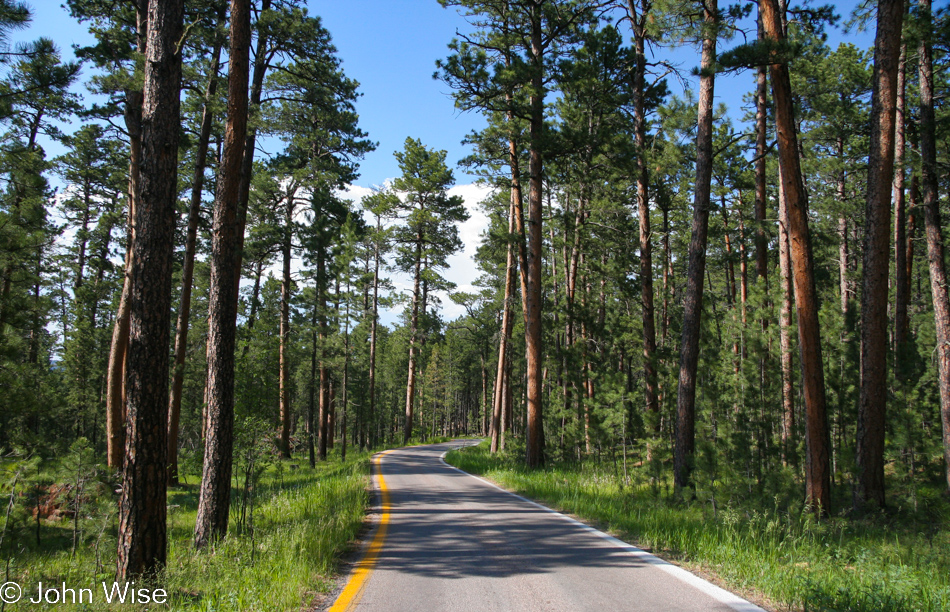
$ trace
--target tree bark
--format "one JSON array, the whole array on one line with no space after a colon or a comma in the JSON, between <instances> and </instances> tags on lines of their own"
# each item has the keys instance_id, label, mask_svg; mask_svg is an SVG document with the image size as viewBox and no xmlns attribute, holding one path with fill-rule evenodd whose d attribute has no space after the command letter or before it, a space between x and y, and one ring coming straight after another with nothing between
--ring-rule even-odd
<instances>
[{"instance_id":1,"label":"tree bark","mask_svg":"<svg viewBox=\"0 0 950 612\"><path fill-rule=\"evenodd\" d=\"M755 197L754 201L756 277L761 278L764 282L768 283L768 243L765 226L767 214L766 208L767 190L767 169L766 160L767 138L767 67L763 65L757 68L755 129L756 137L755 162ZM765 38L761 9L759 9L758 25L758 36L761 41ZM763 318L763 326L767 325L767 319Z\"/></svg>"},{"instance_id":2,"label":"tree bark","mask_svg":"<svg viewBox=\"0 0 950 612\"><path fill-rule=\"evenodd\" d=\"M831 510L829 447L817 293L814 275L814 263L807 217L807 199L801 169L789 74L787 64L770 64L770 70L779 146L780 177L787 211L791 261L799 329L799 339L806 414L806 502L817 514L827 514ZM776 0L760 0L766 37L778 43L784 39L784 30Z\"/></svg>"},{"instance_id":3,"label":"tree bark","mask_svg":"<svg viewBox=\"0 0 950 612\"><path fill-rule=\"evenodd\" d=\"M786 201L780 178L779 184L778 205L779 224L778 230L780 275L781 283L781 303L779 316L780 336L781 394L783 422L782 437L783 449L783 464L788 465L797 464L795 449L795 424L793 358L790 330L792 322L792 303L794 295L788 226L788 217Z\"/></svg>"},{"instance_id":4,"label":"tree bark","mask_svg":"<svg viewBox=\"0 0 950 612\"><path fill-rule=\"evenodd\" d=\"M249 302L250 310L246 324L246 332L248 337L243 346L242 351L242 359L245 358L250 348L252 332L256 323L258 310L260 305L260 297L261 282L266 256L262 254L259 259L255 262L254 275L254 281Z\"/></svg>"},{"instance_id":5,"label":"tree bark","mask_svg":"<svg viewBox=\"0 0 950 612\"><path fill-rule=\"evenodd\" d=\"M349 337L350 307L349 297L350 289L349 272L347 272L346 302L344 320L344 365L342 383L342 411L341 434L341 461L346 461L347 441L348 394L348 386L350 351Z\"/></svg>"},{"instance_id":6,"label":"tree bark","mask_svg":"<svg viewBox=\"0 0 950 612\"><path fill-rule=\"evenodd\" d=\"M694 190L694 209L689 249L688 270L682 329L677 399L677 416L674 455L674 484L678 492L690 487L695 438L695 399L707 242L713 155L712 132L715 74L714 65L716 54L718 15L718 0L709 0L703 4L704 20L698 110L696 180Z\"/></svg>"},{"instance_id":7,"label":"tree bark","mask_svg":"<svg viewBox=\"0 0 950 612\"><path fill-rule=\"evenodd\" d=\"M908 311L910 288L907 266L907 218L905 186L905 165L906 93L906 43L901 45L897 82L896 118L894 146L894 172L893 185L894 217L895 292L894 337L895 365L897 374L901 375L900 356L907 340L909 325Z\"/></svg>"},{"instance_id":8,"label":"tree bark","mask_svg":"<svg viewBox=\"0 0 950 612\"><path fill-rule=\"evenodd\" d=\"M723 220L723 231L726 254L727 301L730 306L734 306L736 301L737 293L737 285L731 238L729 232L729 226L728 211L725 196L722 196L720 203L720 210Z\"/></svg>"},{"instance_id":9,"label":"tree bark","mask_svg":"<svg viewBox=\"0 0 950 612\"><path fill-rule=\"evenodd\" d=\"M516 198L521 199L520 182L516 146L516 141L510 140L510 159L512 175L511 202L509 208L509 222L508 226L509 238L507 249L505 288L503 309L494 392L494 397L492 415L490 452L494 453L499 450L502 409L504 401L503 385L508 357L508 343L511 337L513 321L512 310L513 289L516 267L514 246L513 242L515 231Z\"/></svg>"},{"instance_id":10,"label":"tree bark","mask_svg":"<svg viewBox=\"0 0 950 612\"><path fill-rule=\"evenodd\" d=\"M331 451L334 447L334 442L336 434L336 415L337 393L337 381L333 378L328 369L328 393L329 401L328 403L329 409L327 413L327 429L328 433L327 440L327 448Z\"/></svg>"},{"instance_id":11,"label":"tree bark","mask_svg":"<svg viewBox=\"0 0 950 612\"><path fill-rule=\"evenodd\" d=\"M375 414L376 410L376 391L375 387L376 375L377 330L378 324L378 293L379 281L380 253L379 236L381 232L381 217L377 215L377 236L374 240L374 265L372 299L372 311L370 349L369 380L369 413L368 417L372 432L370 445L374 447L376 440Z\"/></svg>"},{"instance_id":12,"label":"tree bark","mask_svg":"<svg viewBox=\"0 0 950 612\"><path fill-rule=\"evenodd\" d=\"M131 270L134 264L133 249L135 233L136 203L139 191L140 173L142 162L142 115L143 93L138 90L126 90L125 94L126 100L124 119L129 138L130 148L129 179L128 197L129 205L127 239L123 286L113 330L107 369L106 417L107 465L114 470L122 467L125 442L125 402L126 356L129 338L130 312L130 282ZM144 55L146 51L147 29L147 2L136 3L136 36L138 52Z\"/></svg>"},{"instance_id":13,"label":"tree bark","mask_svg":"<svg viewBox=\"0 0 950 612\"><path fill-rule=\"evenodd\" d=\"M657 396L656 341L651 233L649 203L649 171L646 158L647 147L646 138L646 59L645 54L646 22L653 3L649 1L643 2L639 12L633 0L627 0L627 16L633 30L636 61L631 77L631 88L634 110L634 136L637 155L636 187L639 222L639 233L641 293L641 315L643 331L644 397L647 411L656 414L659 409Z\"/></svg>"},{"instance_id":14,"label":"tree bark","mask_svg":"<svg viewBox=\"0 0 950 612\"><path fill-rule=\"evenodd\" d=\"M125 400L124 396L125 380L125 358L128 345L129 332L130 294L130 273L133 261L134 228L135 198L130 198L129 222L127 226L127 249L125 258L123 287L114 323L107 370L106 421L107 461L109 467L113 469L121 469L123 463L125 440Z\"/></svg>"},{"instance_id":15,"label":"tree bark","mask_svg":"<svg viewBox=\"0 0 950 612\"><path fill-rule=\"evenodd\" d=\"M318 428L318 456L321 461L326 461L328 448L330 401L330 376L328 371L326 343L329 333L326 298L328 281L326 271L325 250L321 249L317 255L317 280L316 284L320 350L319 377Z\"/></svg>"},{"instance_id":16,"label":"tree bark","mask_svg":"<svg viewBox=\"0 0 950 612\"><path fill-rule=\"evenodd\" d=\"M947 490L950 494L950 294L948 290L938 193L937 161L935 136L936 132L932 41L933 31L932 0L919 0L919 9L922 19L921 37L918 51L920 94L920 137L922 202L924 211L933 302L937 336L936 358L938 366L938 384L940 396L942 432Z\"/></svg>"},{"instance_id":17,"label":"tree bark","mask_svg":"<svg viewBox=\"0 0 950 612\"><path fill-rule=\"evenodd\" d=\"M738 217L739 239L738 251L739 261L739 296L742 313L741 319L744 326L747 321L746 315L746 311L748 299L748 267L746 241L746 236L743 212L740 206L737 210ZM739 203L742 204L742 195L740 192Z\"/></svg>"},{"instance_id":18,"label":"tree bark","mask_svg":"<svg viewBox=\"0 0 950 612\"><path fill-rule=\"evenodd\" d=\"M581 357L582 387L584 392L579 399L583 405L583 421L585 449L588 456L592 451L591 424L592 405L594 398L594 384L591 376L590 349L592 336L589 324L584 320L581 324ZM584 294L582 303L586 314L590 312L589 302L590 304L591 285L585 272L583 280ZM586 255L582 255L582 260L586 265Z\"/></svg>"},{"instance_id":19,"label":"tree bark","mask_svg":"<svg viewBox=\"0 0 950 612\"><path fill-rule=\"evenodd\" d=\"M336 377L331 374L330 378L329 393L328 431L330 432L327 441L328 449L332 450L334 447L337 429L337 394L340 382ZM340 278L338 274L335 279L334 300L334 324L335 328L339 329L340 313Z\"/></svg>"},{"instance_id":20,"label":"tree bark","mask_svg":"<svg viewBox=\"0 0 950 612\"><path fill-rule=\"evenodd\" d=\"M663 299L661 317L661 342L665 346L668 335L670 321L669 316L669 301L671 293L675 291L672 276L672 259L669 236L670 229L669 220L669 210L667 206L661 206L663 217L663 232L661 241L663 246ZM656 425L659 427L659 420Z\"/></svg>"},{"instance_id":21,"label":"tree bark","mask_svg":"<svg viewBox=\"0 0 950 612\"><path fill-rule=\"evenodd\" d=\"M541 312L542 308L542 205L544 106L544 77L541 10L539 5L532 3L530 9L531 16L530 49L529 59L532 71L531 84L529 132L529 180L526 258L525 326L527 375L526 465L530 468L537 468L544 464L543 403L543 357Z\"/></svg>"},{"instance_id":22,"label":"tree bark","mask_svg":"<svg viewBox=\"0 0 950 612\"><path fill-rule=\"evenodd\" d=\"M905 258L905 263L906 271L905 278L907 286L906 290L909 297L911 290L911 282L913 278L914 257L919 221L918 205L920 201L919 182L919 175L915 172L911 174L911 183L908 196L909 198L909 211L907 215L907 236L905 248L906 253Z\"/></svg>"},{"instance_id":23,"label":"tree bark","mask_svg":"<svg viewBox=\"0 0 950 612\"><path fill-rule=\"evenodd\" d=\"M289 358L287 353L290 336L290 302L292 291L291 267L292 251L293 217L295 205L295 187L290 187L286 195L284 214L284 234L282 246L282 272L280 316L279 371L279 407L280 423L279 450L282 458L290 459L290 427L291 423L290 390L290 371Z\"/></svg>"},{"instance_id":24,"label":"tree bark","mask_svg":"<svg viewBox=\"0 0 950 612\"><path fill-rule=\"evenodd\" d=\"M307 419L308 454L310 467L314 468L316 464L316 459L315 442L317 435L315 419L315 405L317 377L318 349L318 333L317 302L315 298L313 306L311 320L311 354L308 411Z\"/></svg>"},{"instance_id":25,"label":"tree bark","mask_svg":"<svg viewBox=\"0 0 950 612\"><path fill-rule=\"evenodd\" d=\"M570 217L570 197L565 197L564 265L565 271L565 325L563 361L563 368L565 373L564 402L565 415L571 408L572 404L576 401L576 414L578 431L585 431L585 443L587 429L585 420L583 394L578 394L575 401L574 392L577 388L579 376L573 371L570 356L575 353L574 348L577 343L577 317L575 309L579 265L583 257L581 247L581 229L586 218L586 189L582 189L574 214L573 237L570 250L568 252L568 233L567 221ZM579 369L584 372L584 361ZM589 444L585 444L585 450L589 451Z\"/></svg>"},{"instance_id":26,"label":"tree bark","mask_svg":"<svg viewBox=\"0 0 950 612\"><path fill-rule=\"evenodd\" d=\"M213 47L211 64L196 152L195 169L193 177L182 277L181 305L179 310L176 328L172 387L169 406L168 441L168 485L173 486L178 485L178 446L180 414L190 318L191 298L197 239L197 230L200 214L208 147L210 140L213 115L210 105L216 94L221 50L223 43L222 36L217 36ZM219 16L219 23L223 23L225 18L223 4Z\"/></svg>"},{"instance_id":27,"label":"tree bark","mask_svg":"<svg viewBox=\"0 0 950 612\"><path fill-rule=\"evenodd\" d=\"M416 243L415 266L410 334L409 359L405 409L404 434L403 442L407 445L412 435L414 410L414 401L417 370L417 361L420 305L422 300L421 292L422 252L423 236L420 228Z\"/></svg>"},{"instance_id":28,"label":"tree bark","mask_svg":"<svg viewBox=\"0 0 950 612\"><path fill-rule=\"evenodd\" d=\"M857 477L855 482L854 503L856 510L869 505L880 507L885 506L884 451L887 386L887 314L891 219L891 191L894 161L894 141L896 117L897 82L904 7L904 0L879 0L871 114L871 129L864 243L861 321L860 398L857 420L857 444L856 453Z\"/></svg>"},{"instance_id":29,"label":"tree bark","mask_svg":"<svg viewBox=\"0 0 950 612\"><path fill-rule=\"evenodd\" d=\"M849 249L849 242L848 238L849 226L848 218L846 212L840 212L838 220L839 254L839 285L840 307L843 319L847 321L851 306L852 291L849 276L849 270L850 266L849 261L850 256Z\"/></svg>"},{"instance_id":30,"label":"tree bark","mask_svg":"<svg viewBox=\"0 0 950 612\"><path fill-rule=\"evenodd\" d=\"M253 162L256 149L257 126L253 123L245 128L245 138L242 159L240 187L237 195L238 203L236 214L237 224L237 256L233 273L236 277L234 291L235 309L239 296L239 288L242 271L244 240L251 181L253 174ZM253 68L247 113L249 117L257 113L261 105L264 81L272 52L269 48L270 40L262 28L258 33ZM273 0L261 0L258 20L270 9Z\"/></svg>"},{"instance_id":31,"label":"tree bark","mask_svg":"<svg viewBox=\"0 0 950 612\"><path fill-rule=\"evenodd\" d=\"M234 408L234 364L237 308L236 295L238 278L234 271L240 260L240 237L244 234L238 219L238 198L242 180L242 165L248 118L248 100L247 93L250 41L250 0L231 0L227 121L222 159L214 207L209 306L209 332L207 353L208 373L206 389L208 419L202 479L195 531L195 546L200 549L226 535L228 526L232 464Z\"/></svg>"},{"instance_id":32,"label":"tree bark","mask_svg":"<svg viewBox=\"0 0 950 612\"><path fill-rule=\"evenodd\" d=\"M137 196L130 290L130 321L126 376L127 400L126 452L119 503L118 530L117 580L124 581L143 576L153 576L163 568L167 553L166 496L168 379L171 289L177 194L178 139L180 117L181 55L177 45L183 28L183 0L149 3L142 114L142 159Z\"/></svg>"}]
</instances>

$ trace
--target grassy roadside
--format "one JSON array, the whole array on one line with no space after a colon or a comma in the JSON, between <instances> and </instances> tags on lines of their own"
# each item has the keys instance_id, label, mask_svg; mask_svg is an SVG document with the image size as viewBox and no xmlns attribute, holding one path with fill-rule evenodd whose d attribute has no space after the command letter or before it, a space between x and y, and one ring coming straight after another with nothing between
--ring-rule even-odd
<instances>
[{"instance_id":1,"label":"grassy roadside","mask_svg":"<svg viewBox=\"0 0 950 612\"><path fill-rule=\"evenodd\" d=\"M289 469L286 463L271 464L255 486L253 516L247 506L242 520L242 490L237 486L233 489L229 536L210 550L195 553L192 542L198 499L197 483L169 490L169 552L167 570L151 587L166 589L170 598L165 606L106 605L100 583L114 581L116 540L114 502L107 498L83 515L81 542L72 553L72 520L42 521L40 545L34 539L35 522L28 514L9 528L0 558L6 579L21 584L25 595L19 604L5 606L5 611L59 609L63 604L29 604L24 600L35 595L37 583L59 588L62 582L72 589L93 588L93 604L67 604L73 610L122 610L163 609L187 611L275 611L308 609L334 586L331 580L341 554L351 545L362 526L368 501L370 453L350 453L345 464L337 456L311 470L304 459L298 469Z\"/></svg>"},{"instance_id":2,"label":"grassy roadside","mask_svg":"<svg viewBox=\"0 0 950 612\"><path fill-rule=\"evenodd\" d=\"M715 512L706 503L677 504L658 495L647 485L621 488L611 467L594 463L555 465L539 471L529 471L508 455L491 456L483 445L449 453L446 461L468 472L482 475L514 491L591 522L665 558L716 577L726 587L741 593L756 593L756 599L777 610L889 612L907 611L936 612L950 610L950 528L947 516L934 515L930 526L908 526L897 517L885 516L859 521L839 517L818 523L808 514L795 516L777 511L765 511L721 504Z\"/></svg>"}]
</instances>

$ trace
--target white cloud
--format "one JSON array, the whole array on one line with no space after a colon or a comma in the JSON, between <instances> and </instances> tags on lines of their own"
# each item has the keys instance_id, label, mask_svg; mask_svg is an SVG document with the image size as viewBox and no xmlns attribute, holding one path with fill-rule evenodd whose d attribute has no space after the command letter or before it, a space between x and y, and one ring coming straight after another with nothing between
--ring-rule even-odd
<instances>
[{"instance_id":1,"label":"white cloud","mask_svg":"<svg viewBox=\"0 0 950 612\"><path fill-rule=\"evenodd\" d=\"M482 185L471 184L453 187L448 194L452 196L460 195L464 199L466 208L470 215L469 219L460 225L459 230L460 238L464 246L463 251L448 258L449 268L443 275L457 285L456 291L472 292L474 288L473 284L479 275L474 257L481 240L482 233L486 230L490 221L478 204L491 194L491 188ZM440 292L440 297L443 303L443 314L446 320L453 320L466 314L463 307L452 302L450 298Z\"/></svg>"},{"instance_id":2,"label":"white cloud","mask_svg":"<svg viewBox=\"0 0 950 612\"><path fill-rule=\"evenodd\" d=\"M449 196L462 196L470 218L459 226L459 235L463 245L462 251L448 258L449 267L443 271L444 277L456 284L456 291L474 292L474 282L479 275L474 257L481 240L482 233L488 228L489 220L478 204L491 194L491 189L485 186L473 184L455 186L449 190ZM449 322L466 314L463 307L454 303L446 292L435 292L442 304L441 311L443 317ZM412 281L408 275L397 272L385 273L397 292L407 297L412 292ZM337 193L340 197L354 201L357 209L362 198L375 192L370 188L352 185ZM396 324L405 304L397 304L394 308L381 310L380 314L381 322L388 325ZM299 279L303 264L299 257L295 257L292 263L292 274ZM275 262L267 271L279 276L281 268L280 262ZM368 214L364 212L367 222L372 221ZM393 179L388 179L383 184L390 184Z\"/></svg>"},{"instance_id":3,"label":"white cloud","mask_svg":"<svg viewBox=\"0 0 950 612\"><path fill-rule=\"evenodd\" d=\"M449 196L462 196L470 218L459 226L459 235L463 245L462 251L448 258L449 267L443 271L443 276L456 284L456 291L473 291L473 284L479 275L474 257L481 240L481 234L488 226L489 220L478 204L491 194L491 189L485 186L473 184L455 186L449 190ZM447 322L465 315L465 309L453 302L446 292L435 292L441 303L441 314ZM392 271L389 276L397 292L407 295L412 291L412 282L408 275ZM380 316L382 322L388 325L395 324L404 308L405 304L398 304L392 309L381 311Z\"/></svg>"},{"instance_id":4,"label":"white cloud","mask_svg":"<svg viewBox=\"0 0 950 612\"><path fill-rule=\"evenodd\" d=\"M373 189L367 187L363 187L355 185L349 185L346 189L339 191L337 195L344 199L348 199L358 203L365 197L373 193Z\"/></svg>"}]
</instances>

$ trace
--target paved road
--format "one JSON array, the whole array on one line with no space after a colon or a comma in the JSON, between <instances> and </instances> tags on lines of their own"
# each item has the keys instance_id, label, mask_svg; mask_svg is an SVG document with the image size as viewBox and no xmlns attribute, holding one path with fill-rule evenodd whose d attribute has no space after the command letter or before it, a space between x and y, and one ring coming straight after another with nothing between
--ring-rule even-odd
<instances>
[{"instance_id":1,"label":"paved road","mask_svg":"<svg viewBox=\"0 0 950 612\"><path fill-rule=\"evenodd\" d=\"M619 610L678 612L741 610L751 612L761 609L653 556L446 465L440 457L461 442L393 450L381 459L380 464L389 498L388 524L382 545L371 555L376 557L363 587L347 609L365 612L432 611L473 612Z\"/></svg>"}]
</instances>

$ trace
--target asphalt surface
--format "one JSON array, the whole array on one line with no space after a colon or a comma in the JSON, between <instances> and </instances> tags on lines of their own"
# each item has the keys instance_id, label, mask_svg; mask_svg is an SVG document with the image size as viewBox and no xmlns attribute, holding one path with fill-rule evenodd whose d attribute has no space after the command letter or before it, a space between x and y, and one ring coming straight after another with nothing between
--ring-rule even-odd
<instances>
[{"instance_id":1,"label":"asphalt surface","mask_svg":"<svg viewBox=\"0 0 950 612\"><path fill-rule=\"evenodd\" d=\"M447 451L466 443L453 443L400 449L386 454L379 463L389 495L389 522L384 541L358 601L348 609L362 611L532 611L631 610L677 612L740 610L754 612L759 608L645 552L446 465L440 458Z\"/></svg>"}]
</instances>

